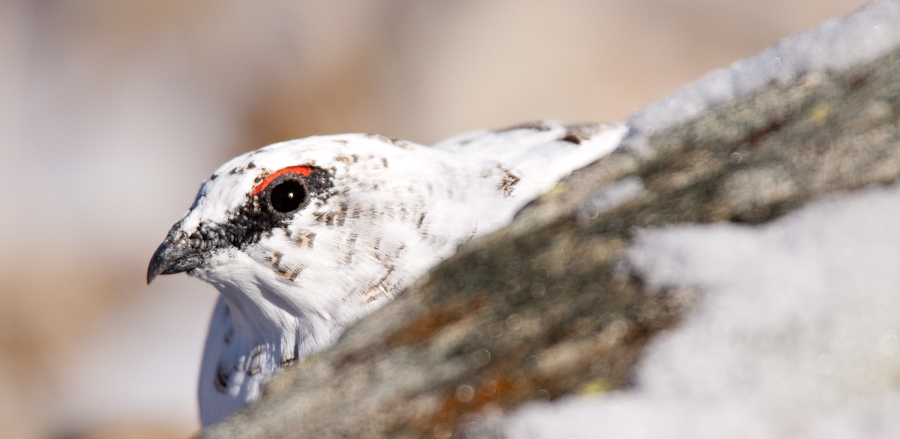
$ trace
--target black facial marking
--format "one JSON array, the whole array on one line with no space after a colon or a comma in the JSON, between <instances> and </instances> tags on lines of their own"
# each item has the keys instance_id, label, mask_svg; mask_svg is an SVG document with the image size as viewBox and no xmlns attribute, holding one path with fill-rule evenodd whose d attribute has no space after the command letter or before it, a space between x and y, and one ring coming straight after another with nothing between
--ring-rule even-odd
<instances>
[{"instance_id":1,"label":"black facial marking","mask_svg":"<svg viewBox=\"0 0 900 439\"><path fill-rule=\"evenodd\" d=\"M242 250L248 246L257 242L265 235L270 235L273 229L285 227L296 211L306 206L313 200L324 200L331 196L332 175L326 171L313 167L309 175L301 178L295 174L286 174L273 181L265 190L254 196L249 197L246 202L230 214L228 219L223 223L203 223L192 235L184 237L188 242L190 248L199 252L204 258L213 251L220 248L234 247ZM282 189L297 188L291 182L286 188L280 185L291 179L299 179L304 192L303 202L294 209L284 212L278 211L279 207L284 209L289 200L280 199L273 205L271 196L274 191L277 196L284 195ZM173 230L180 229L180 222L174 226Z\"/></svg>"}]
</instances>

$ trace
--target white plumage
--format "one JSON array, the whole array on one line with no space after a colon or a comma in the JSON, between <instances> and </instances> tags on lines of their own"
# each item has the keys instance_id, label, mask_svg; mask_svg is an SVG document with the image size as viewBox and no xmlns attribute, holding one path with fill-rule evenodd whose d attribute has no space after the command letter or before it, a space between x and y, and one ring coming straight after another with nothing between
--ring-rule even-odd
<instances>
[{"instance_id":1,"label":"white plumage","mask_svg":"<svg viewBox=\"0 0 900 439\"><path fill-rule=\"evenodd\" d=\"M519 208L554 186L563 177L613 151L626 131L621 126L575 125L541 121L501 130L466 133L428 147L375 135L353 134L315 137L279 143L236 157L218 169L202 187L190 211L174 226L149 263L148 282L157 275L184 272L213 284L222 293L213 314L200 373L199 394L202 425L216 424L244 404L258 398L264 385L278 369L331 346L347 327L388 302L412 282L454 252L459 244L508 224Z\"/></svg>"}]
</instances>

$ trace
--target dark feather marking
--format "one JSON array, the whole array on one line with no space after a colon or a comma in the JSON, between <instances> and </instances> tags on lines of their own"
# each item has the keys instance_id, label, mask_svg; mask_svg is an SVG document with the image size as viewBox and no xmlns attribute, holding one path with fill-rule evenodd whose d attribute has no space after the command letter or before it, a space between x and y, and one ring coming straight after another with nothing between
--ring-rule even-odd
<instances>
[{"instance_id":1,"label":"dark feather marking","mask_svg":"<svg viewBox=\"0 0 900 439\"><path fill-rule=\"evenodd\" d=\"M252 351L248 367L247 372L249 376L253 376L259 374L261 371L261 356L264 352L264 348L261 346L256 346Z\"/></svg>"},{"instance_id":2,"label":"dark feather marking","mask_svg":"<svg viewBox=\"0 0 900 439\"><path fill-rule=\"evenodd\" d=\"M305 248L313 248L313 245L316 234L310 231L305 230L301 230L299 233L295 233L291 238L294 242Z\"/></svg>"},{"instance_id":3,"label":"dark feather marking","mask_svg":"<svg viewBox=\"0 0 900 439\"><path fill-rule=\"evenodd\" d=\"M500 182L497 187L498 190L502 192L505 197L511 196L516 186L521 179L510 171L498 163L497 168L503 172L503 175Z\"/></svg>"},{"instance_id":4,"label":"dark feather marking","mask_svg":"<svg viewBox=\"0 0 900 439\"><path fill-rule=\"evenodd\" d=\"M475 226L471 232L465 239L465 240L461 242L467 242L472 240L475 235L477 231L477 226Z\"/></svg>"},{"instance_id":5,"label":"dark feather marking","mask_svg":"<svg viewBox=\"0 0 900 439\"><path fill-rule=\"evenodd\" d=\"M379 140L385 143L388 143L402 149L410 149L409 144L405 141L391 137L378 134L369 134L368 136Z\"/></svg>"},{"instance_id":6,"label":"dark feather marking","mask_svg":"<svg viewBox=\"0 0 900 439\"><path fill-rule=\"evenodd\" d=\"M343 211L339 210L335 212L319 212L314 214L318 222L323 223L327 226L343 226L345 219L345 215Z\"/></svg>"},{"instance_id":7,"label":"dark feather marking","mask_svg":"<svg viewBox=\"0 0 900 439\"><path fill-rule=\"evenodd\" d=\"M344 225L345 219L347 215L349 208L345 201L341 201L338 205L338 210L332 218L332 224L329 225L335 225L341 227Z\"/></svg>"},{"instance_id":8,"label":"dark feather marking","mask_svg":"<svg viewBox=\"0 0 900 439\"><path fill-rule=\"evenodd\" d=\"M394 287L386 283L387 278L395 271L395 265L388 265L388 270L385 275L376 282L369 287L365 296L369 296L365 301L368 303L370 303L375 300L379 297L388 294ZM374 291L378 292L375 294L370 296L369 295Z\"/></svg>"},{"instance_id":9,"label":"dark feather marking","mask_svg":"<svg viewBox=\"0 0 900 439\"><path fill-rule=\"evenodd\" d=\"M276 273L292 281L296 279L302 271L302 269L298 267L294 267L279 265L273 267Z\"/></svg>"},{"instance_id":10,"label":"dark feather marking","mask_svg":"<svg viewBox=\"0 0 900 439\"><path fill-rule=\"evenodd\" d=\"M216 372L214 378L214 385L215 389L221 393L225 394L227 386L229 381L229 377L224 371L220 363L216 368Z\"/></svg>"},{"instance_id":11,"label":"dark feather marking","mask_svg":"<svg viewBox=\"0 0 900 439\"><path fill-rule=\"evenodd\" d=\"M350 164L355 163L358 161L358 157L355 153L350 155L344 155L336 157L335 160L342 163L346 164Z\"/></svg>"},{"instance_id":12,"label":"dark feather marking","mask_svg":"<svg viewBox=\"0 0 900 439\"><path fill-rule=\"evenodd\" d=\"M511 126L493 131L496 133L500 133L517 130L524 129L530 129L540 131L548 131L552 128L546 124L542 121L531 121Z\"/></svg>"},{"instance_id":13,"label":"dark feather marking","mask_svg":"<svg viewBox=\"0 0 900 439\"><path fill-rule=\"evenodd\" d=\"M282 357L280 363L281 367L287 367L293 365L296 360L296 356L292 353L286 357Z\"/></svg>"},{"instance_id":14,"label":"dark feather marking","mask_svg":"<svg viewBox=\"0 0 900 439\"><path fill-rule=\"evenodd\" d=\"M287 357L282 357L281 362L281 366L284 367L290 366L294 364L299 356L299 344L295 342L293 352L289 353Z\"/></svg>"},{"instance_id":15,"label":"dark feather marking","mask_svg":"<svg viewBox=\"0 0 900 439\"><path fill-rule=\"evenodd\" d=\"M350 264L353 256L355 252L355 244L358 237L358 233L349 233L347 241L347 247L346 245L347 251L346 256L344 260L345 264Z\"/></svg>"},{"instance_id":16,"label":"dark feather marking","mask_svg":"<svg viewBox=\"0 0 900 439\"><path fill-rule=\"evenodd\" d=\"M275 251L268 259L269 261L272 265L277 267L279 264L284 255L283 253Z\"/></svg>"},{"instance_id":17,"label":"dark feather marking","mask_svg":"<svg viewBox=\"0 0 900 439\"><path fill-rule=\"evenodd\" d=\"M578 137L571 134L568 134L563 137L560 140L567 142L569 142L575 144L580 144L582 140L582 139Z\"/></svg>"},{"instance_id":18,"label":"dark feather marking","mask_svg":"<svg viewBox=\"0 0 900 439\"><path fill-rule=\"evenodd\" d=\"M566 126L567 130L565 135L559 140L576 144L580 144L584 141L588 140L600 131L601 127L596 124L571 124Z\"/></svg>"}]
</instances>

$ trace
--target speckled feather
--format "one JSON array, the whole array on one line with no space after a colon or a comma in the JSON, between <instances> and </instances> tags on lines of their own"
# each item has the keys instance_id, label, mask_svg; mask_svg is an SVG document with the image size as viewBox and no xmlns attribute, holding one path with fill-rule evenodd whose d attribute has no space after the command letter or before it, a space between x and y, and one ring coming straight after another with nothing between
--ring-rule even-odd
<instances>
[{"instance_id":1,"label":"speckled feather","mask_svg":"<svg viewBox=\"0 0 900 439\"><path fill-rule=\"evenodd\" d=\"M420 276L453 253L460 244L508 224L520 208L549 189L563 177L613 151L626 131L622 126L570 125L541 121L502 130L466 133L429 147L376 135L353 134L315 137L279 143L237 157L220 167L202 187L190 211L177 223L153 259L149 276L185 271L214 285L222 293L212 317L200 373L199 396L203 426L215 424L244 404L258 398L264 385L279 369L331 346L347 327L387 303ZM303 178L308 188L306 204L288 215L273 215L259 204L266 200L257 194L279 170L299 166L312 172ZM170 271L161 271L166 245L190 248L193 259L185 258Z\"/></svg>"}]
</instances>

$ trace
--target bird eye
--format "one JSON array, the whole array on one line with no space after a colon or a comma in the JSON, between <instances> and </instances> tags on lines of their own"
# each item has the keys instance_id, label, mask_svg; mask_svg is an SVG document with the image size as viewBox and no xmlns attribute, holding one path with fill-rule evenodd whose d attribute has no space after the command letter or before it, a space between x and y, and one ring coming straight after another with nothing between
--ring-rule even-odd
<instances>
[{"instance_id":1,"label":"bird eye","mask_svg":"<svg viewBox=\"0 0 900 439\"><path fill-rule=\"evenodd\" d=\"M307 191L304 185L299 181L295 179L287 179L274 185L269 193L269 201L272 208L278 212L287 213L295 210L303 204L307 197Z\"/></svg>"}]
</instances>

